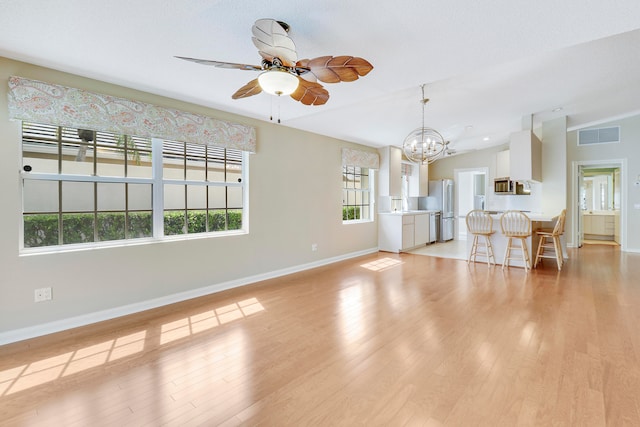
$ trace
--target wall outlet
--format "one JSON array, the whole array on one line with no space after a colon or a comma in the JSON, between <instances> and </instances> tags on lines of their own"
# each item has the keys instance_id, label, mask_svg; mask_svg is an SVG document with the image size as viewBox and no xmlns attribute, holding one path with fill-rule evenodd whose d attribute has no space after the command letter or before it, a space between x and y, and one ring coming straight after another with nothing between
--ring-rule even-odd
<instances>
[{"instance_id":1,"label":"wall outlet","mask_svg":"<svg viewBox=\"0 0 640 427\"><path fill-rule=\"evenodd\" d=\"M45 288L40 288L35 290L34 293L34 301L36 302L40 302L47 301L52 299L52 289L51 287L47 287Z\"/></svg>"},{"instance_id":2,"label":"wall outlet","mask_svg":"<svg viewBox=\"0 0 640 427\"><path fill-rule=\"evenodd\" d=\"M317 243L313 243L311 246L311 250L313 251L317 251L318 249L318 245Z\"/></svg>"}]
</instances>

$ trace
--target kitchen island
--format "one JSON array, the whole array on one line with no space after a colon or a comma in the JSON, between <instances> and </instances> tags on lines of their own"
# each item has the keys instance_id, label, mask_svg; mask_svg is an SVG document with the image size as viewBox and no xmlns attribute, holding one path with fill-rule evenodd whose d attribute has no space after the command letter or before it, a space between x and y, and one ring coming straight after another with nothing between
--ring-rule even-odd
<instances>
[{"instance_id":1,"label":"kitchen island","mask_svg":"<svg viewBox=\"0 0 640 427\"><path fill-rule=\"evenodd\" d=\"M558 216L541 213L534 213L524 212L530 218L532 225L532 235L525 240L531 261L531 267L533 268L537 248L539 241L536 231L542 229L552 229ZM493 248L496 264L502 264L506 250L508 238L502 234L500 223L502 212L491 213L493 221L492 227L494 232L490 237ZM524 267L524 263L521 258L510 259L510 266ZM467 240L467 257L471 250L473 240L470 235ZM566 246L562 238L563 252L565 259L567 256ZM485 258L478 258L477 262L486 262ZM516 243L516 247L519 247L519 243ZM517 250L516 254L521 253Z\"/></svg>"}]
</instances>

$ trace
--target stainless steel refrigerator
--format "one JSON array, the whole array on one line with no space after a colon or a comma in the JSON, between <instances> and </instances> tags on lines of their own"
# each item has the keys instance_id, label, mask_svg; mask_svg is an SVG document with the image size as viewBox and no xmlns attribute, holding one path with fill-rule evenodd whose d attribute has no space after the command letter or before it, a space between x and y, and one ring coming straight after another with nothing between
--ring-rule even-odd
<instances>
[{"instance_id":1,"label":"stainless steel refrigerator","mask_svg":"<svg viewBox=\"0 0 640 427\"><path fill-rule=\"evenodd\" d=\"M454 210L453 206L454 202L454 181L450 179L437 180L429 181L429 186L428 209L441 211L440 224L440 232L437 241L442 242L452 240L454 236Z\"/></svg>"}]
</instances>

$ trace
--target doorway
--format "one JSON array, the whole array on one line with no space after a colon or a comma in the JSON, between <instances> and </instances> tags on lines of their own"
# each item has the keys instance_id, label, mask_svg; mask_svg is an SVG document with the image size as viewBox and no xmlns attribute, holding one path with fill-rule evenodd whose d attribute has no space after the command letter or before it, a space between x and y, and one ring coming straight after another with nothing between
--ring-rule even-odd
<instances>
[{"instance_id":1,"label":"doorway","mask_svg":"<svg viewBox=\"0 0 640 427\"><path fill-rule=\"evenodd\" d=\"M466 214L473 209L486 209L486 200L488 181L488 168L459 169L454 169L455 183L456 203L455 209L457 221L456 239L461 240L466 240L467 236L466 221Z\"/></svg>"},{"instance_id":2,"label":"doorway","mask_svg":"<svg viewBox=\"0 0 640 427\"><path fill-rule=\"evenodd\" d=\"M626 160L605 160L601 161L591 161L573 162L574 180L572 223L573 235L576 240L575 246L580 247L593 244L621 246L624 250L625 243L624 198L625 190L624 174L623 172Z\"/></svg>"}]
</instances>

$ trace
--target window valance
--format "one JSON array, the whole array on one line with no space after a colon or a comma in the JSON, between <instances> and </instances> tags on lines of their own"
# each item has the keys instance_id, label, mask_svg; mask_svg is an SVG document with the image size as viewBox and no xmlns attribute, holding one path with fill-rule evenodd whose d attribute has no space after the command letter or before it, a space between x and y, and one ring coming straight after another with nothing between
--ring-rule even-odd
<instances>
[{"instance_id":1,"label":"window valance","mask_svg":"<svg viewBox=\"0 0 640 427\"><path fill-rule=\"evenodd\" d=\"M348 148L342 148L342 162L343 166L346 165L364 167L372 169L379 169L379 157L378 153L371 152L360 150Z\"/></svg>"},{"instance_id":2,"label":"window valance","mask_svg":"<svg viewBox=\"0 0 640 427\"><path fill-rule=\"evenodd\" d=\"M8 104L10 118L46 124L112 132L122 134L158 138L211 145L256 153L256 133L254 127L220 120L209 117L122 98L90 92L83 90L13 76L9 78Z\"/></svg>"}]
</instances>

